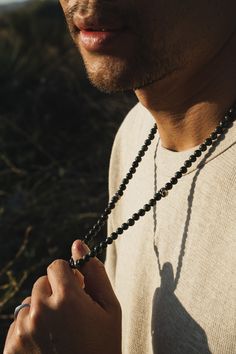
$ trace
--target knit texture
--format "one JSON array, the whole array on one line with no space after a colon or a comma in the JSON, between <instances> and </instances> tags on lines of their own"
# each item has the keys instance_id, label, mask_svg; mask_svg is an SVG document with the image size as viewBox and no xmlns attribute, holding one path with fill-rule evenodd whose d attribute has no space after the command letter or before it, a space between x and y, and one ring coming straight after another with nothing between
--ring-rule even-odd
<instances>
[{"instance_id":1,"label":"knit texture","mask_svg":"<svg viewBox=\"0 0 236 354\"><path fill-rule=\"evenodd\" d=\"M236 124L234 123L221 141L202 156L180 180L163 200L120 237L107 251L106 267L114 289L122 307L123 319L123 354L236 354L236 180ZM158 135L150 147L118 204L109 219L109 234L113 231L140 209L175 173L190 155L192 151L176 152L170 151L162 147ZM126 174L154 124L154 119L144 107L138 104L126 117L115 139L110 164L110 192L111 196L117 190L122 179Z\"/></svg>"}]
</instances>

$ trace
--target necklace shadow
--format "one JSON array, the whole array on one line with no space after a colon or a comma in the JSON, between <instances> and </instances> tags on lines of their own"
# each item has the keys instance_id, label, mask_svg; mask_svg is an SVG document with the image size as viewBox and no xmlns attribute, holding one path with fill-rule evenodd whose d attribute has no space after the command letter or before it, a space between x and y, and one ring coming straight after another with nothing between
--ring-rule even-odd
<instances>
[{"instance_id":1,"label":"necklace shadow","mask_svg":"<svg viewBox=\"0 0 236 354\"><path fill-rule=\"evenodd\" d=\"M191 217L194 194L197 179L206 161L212 154L220 143L225 137L224 133L219 140L212 146L197 167L191 186L188 198L188 207L178 262L175 277L172 264L167 262L161 267L158 247L154 243L154 250L156 254L158 267L161 280L161 286L155 290L152 306L152 322L151 326L153 354L211 354L208 344L207 335L201 326L194 320L181 303L175 294L176 289L181 275L181 271L186 250L186 244ZM156 234L157 222L157 212L155 207L153 212L154 226L154 235ZM155 163L155 177L154 190L157 186L157 168Z\"/></svg>"}]
</instances>

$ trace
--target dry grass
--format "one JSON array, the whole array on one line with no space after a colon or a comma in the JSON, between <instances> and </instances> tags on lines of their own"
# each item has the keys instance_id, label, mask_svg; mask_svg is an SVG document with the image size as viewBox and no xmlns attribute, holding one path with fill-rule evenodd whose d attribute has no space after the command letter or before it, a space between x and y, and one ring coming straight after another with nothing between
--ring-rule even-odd
<instances>
[{"instance_id":1,"label":"dry grass","mask_svg":"<svg viewBox=\"0 0 236 354\"><path fill-rule=\"evenodd\" d=\"M61 12L57 5L47 0L39 6L34 5L0 18L0 161L0 248L1 252L0 265L0 301L1 343L3 343L6 329L11 319L13 309L24 297L29 295L33 282L44 272L47 265L57 257L68 258L70 254L70 246L75 237L82 236L93 223L106 204L107 198L107 175L109 156L114 135L122 118L134 102L134 98L130 95L105 96L90 86L85 75L82 63L67 34Z\"/></svg>"}]
</instances>

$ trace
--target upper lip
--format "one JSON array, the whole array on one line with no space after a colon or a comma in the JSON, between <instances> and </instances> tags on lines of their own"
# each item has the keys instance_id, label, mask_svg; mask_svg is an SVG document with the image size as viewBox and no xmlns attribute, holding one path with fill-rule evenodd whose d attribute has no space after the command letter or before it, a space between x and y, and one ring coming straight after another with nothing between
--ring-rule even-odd
<instances>
[{"instance_id":1,"label":"upper lip","mask_svg":"<svg viewBox=\"0 0 236 354\"><path fill-rule=\"evenodd\" d=\"M116 23L113 21L110 23L103 21L90 18L83 19L75 16L74 19L74 24L77 29L81 31L118 31L124 29L124 25L123 27L120 23Z\"/></svg>"}]
</instances>

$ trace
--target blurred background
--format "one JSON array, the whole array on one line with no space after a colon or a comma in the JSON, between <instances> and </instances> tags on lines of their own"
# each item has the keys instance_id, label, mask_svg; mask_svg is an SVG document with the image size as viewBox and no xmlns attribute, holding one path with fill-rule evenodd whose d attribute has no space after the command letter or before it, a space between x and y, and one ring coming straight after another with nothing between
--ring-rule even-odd
<instances>
[{"instance_id":1,"label":"blurred background","mask_svg":"<svg viewBox=\"0 0 236 354\"><path fill-rule=\"evenodd\" d=\"M0 353L2 351L7 329L12 320L14 308L29 294L33 284L38 277L44 274L48 264L56 258L70 259L70 247L74 239L83 236L105 207L108 199L107 184L109 158L114 137L123 118L136 101L132 93L109 95L102 94L90 85L87 79L81 59L68 34L62 12L57 1L49 0L36 0L28 1L0 0ZM100 239L105 236L107 230L102 230Z\"/></svg>"}]
</instances>

